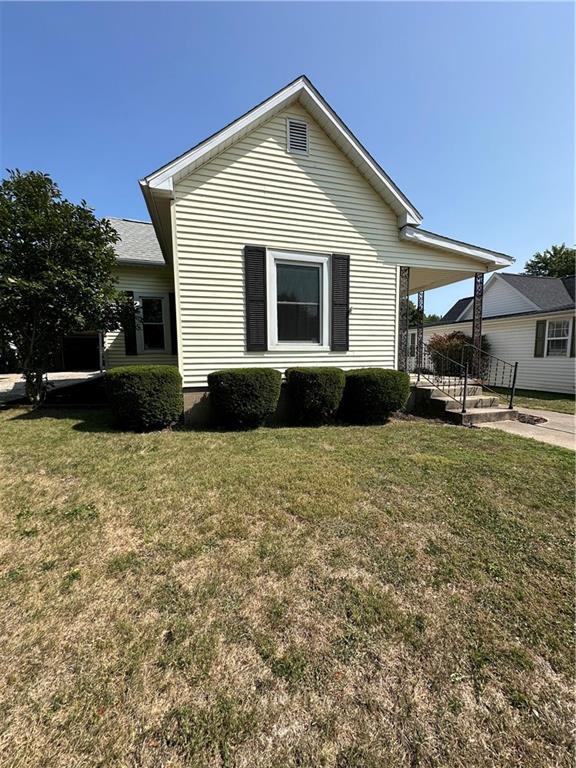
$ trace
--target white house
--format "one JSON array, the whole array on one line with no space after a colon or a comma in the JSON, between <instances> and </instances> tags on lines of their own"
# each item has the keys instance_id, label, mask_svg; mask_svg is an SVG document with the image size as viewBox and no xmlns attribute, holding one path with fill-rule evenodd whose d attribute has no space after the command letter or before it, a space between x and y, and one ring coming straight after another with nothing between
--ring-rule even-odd
<instances>
[{"instance_id":1,"label":"white house","mask_svg":"<svg viewBox=\"0 0 576 768\"><path fill-rule=\"evenodd\" d=\"M484 292L482 330L490 345L490 354L509 362L518 362L517 387L528 389L564 393L575 393L575 277L555 278L505 273L491 275ZM424 326L424 343L428 342L433 335L447 333L457 330L471 335L472 328L473 296L458 300L437 324ZM409 334L409 353L415 353L417 331L411 327Z\"/></svg>"},{"instance_id":2,"label":"white house","mask_svg":"<svg viewBox=\"0 0 576 768\"><path fill-rule=\"evenodd\" d=\"M105 337L104 365L158 362L177 363L182 374L186 408L191 419L206 390L208 373L224 367L271 366L282 371L293 365L333 365L348 369L367 366L404 367L408 327L399 320L408 295L509 266L512 258L498 252L464 243L421 229L421 214L340 119L306 77L299 78L209 138L145 177L140 183L153 224L114 220L123 241L118 245L120 286L134 295L142 321Z\"/></svg>"}]
</instances>

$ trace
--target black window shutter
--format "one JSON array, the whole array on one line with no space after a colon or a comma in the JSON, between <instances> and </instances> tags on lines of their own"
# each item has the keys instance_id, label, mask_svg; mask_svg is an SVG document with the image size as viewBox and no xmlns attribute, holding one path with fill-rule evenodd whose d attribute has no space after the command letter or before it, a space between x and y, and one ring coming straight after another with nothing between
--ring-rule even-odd
<instances>
[{"instance_id":1,"label":"black window shutter","mask_svg":"<svg viewBox=\"0 0 576 768\"><path fill-rule=\"evenodd\" d=\"M170 292L169 295L169 319L170 325L171 347L171 353L176 356L177 352L177 335L176 314L175 293Z\"/></svg>"},{"instance_id":2,"label":"black window shutter","mask_svg":"<svg viewBox=\"0 0 576 768\"><path fill-rule=\"evenodd\" d=\"M132 303L132 309L128 309L123 321L123 328L125 347L125 354L128 356L133 356L138 354L137 347L135 310ZM125 291L126 296L133 302L134 300L134 291Z\"/></svg>"},{"instance_id":3,"label":"black window shutter","mask_svg":"<svg viewBox=\"0 0 576 768\"><path fill-rule=\"evenodd\" d=\"M536 322L535 344L534 349L534 357L543 357L545 348L546 326L546 320L541 320Z\"/></svg>"},{"instance_id":4,"label":"black window shutter","mask_svg":"<svg viewBox=\"0 0 576 768\"><path fill-rule=\"evenodd\" d=\"M244 251L245 279L246 329L246 345L247 351L267 351L267 317L266 262L266 248L259 246L245 246Z\"/></svg>"},{"instance_id":5,"label":"black window shutter","mask_svg":"<svg viewBox=\"0 0 576 768\"><path fill-rule=\"evenodd\" d=\"M575 357L575 343L576 323L576 319L573 318L572 323L571 335L570 352L570 357Z\"/></svg>"},{"instance_id":6,"label":"black window shutter","mask_svg":"<svg viewBox=\"0 0 576 768\"><path fill-rule=\"evenodd\" d=\"M331 351L347 351L349 347L349 254L332 254L331 267Z\"/></svg>"}]
</instances>

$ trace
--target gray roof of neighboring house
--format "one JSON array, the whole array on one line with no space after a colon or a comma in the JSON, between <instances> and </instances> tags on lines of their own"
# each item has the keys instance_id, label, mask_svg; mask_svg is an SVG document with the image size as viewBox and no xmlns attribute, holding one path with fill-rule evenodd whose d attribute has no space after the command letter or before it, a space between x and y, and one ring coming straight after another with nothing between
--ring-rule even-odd
<instances>
[{"instance_id":1,"label":"gray roof of neighboring house","mask_svg":"<svg viewBox=\"0 0 576 768\"><path fill-rule=\"evenodd\" d=\"M574 307L575 301L575 276L559 278L544 277L520 274L498 273L498 275L533 303L541 311L554 311ZM449 323L456 322L461 314L467 307L474 297L466 297L457 301L445 314L441 319L441 323Z\"/></svg>"},{"instance_id":2,"label":"gray roof of neighboring house","mask_svg":"<svg viewBox=\"0 0 576 768\"><path fill-rule=\"evenodd\" d=\"M519 274L502 273L498 275L542 310L556 310L574 305L574 276L560 278L544 277Z\"/></svg>"},{"instance_id":3,"label":"gray roof of neighboring house","mask_svg":"<svg viewBox=\"0 0 576 768\"><path fill-rule=\"evenodd\" d=\"M473 299L473 297L467 297L458 300L445 314L442 318L442 321L450 323L456 321L459 317L461 313L465 310L468 305Z\"/></svg>"},{"instance_id":4,"label":"gray roof of neighboring house","mask_svg":"<svg viewBox=\"0 0 576 768\"><path fill-rule=\"evenodd\" d=\"M165 262L152 224L148 222L108 217L110 222L121 238L115 245L118 261L126 263L141 263L153 265L164 265Z\"/></svg>"}]
</instances>

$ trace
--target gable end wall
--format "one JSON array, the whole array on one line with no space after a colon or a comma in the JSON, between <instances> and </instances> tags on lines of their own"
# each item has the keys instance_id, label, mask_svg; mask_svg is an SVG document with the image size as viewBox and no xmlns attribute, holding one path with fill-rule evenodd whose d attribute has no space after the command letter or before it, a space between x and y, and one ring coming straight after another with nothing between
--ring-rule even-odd
<instances>
[{"instance_id":1,"label":"gable end wall","mask_svg":"<svg viewBox=\"0 0 576 768\"><path fill-rule=\"evenodd\" d=\"M401 249L396 216L299 104L292 106L176 185L173 218L176 236L181 345L181 366L185 387L206 387L206 375L217 368L267 365L282 370L293 365L334 365L350 368L364 366L395 367L396 348L397 266L385 262L386 253ZM350 348L348 352L246 352L242 253L245 244L264 245L273 249L319 253L350 253ZM307 158L286 153L286 117L305 119L310 125L310 152Z\"/></svg>"}]
</instances>

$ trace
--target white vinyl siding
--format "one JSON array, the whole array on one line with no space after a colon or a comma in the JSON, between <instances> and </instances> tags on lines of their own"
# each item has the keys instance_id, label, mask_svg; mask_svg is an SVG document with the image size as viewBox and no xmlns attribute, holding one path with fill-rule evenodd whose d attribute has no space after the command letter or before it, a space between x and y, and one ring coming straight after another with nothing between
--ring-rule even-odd
<instances>
[{"instance_id":1,"label":"white vinyl siding","mask_svg":"<svg viewBox=\"0 0 576 768\"><path fill-rule=\"evenodd\" d=\"M524 313L538 309L533 304L498 275L494 275L486 286L483 299L483 318L506 314L519 313ZM470 306L460 319L465 320L472 319L472 315L473 307L471 302Z\"/></svg>"},{"instance_id":2,"label":"white vinyl siding","mask_svg":"<svg viewBox=\"0 0 576 768\"><path fill-rule=\"evenodd\" d=\"M563 393L575 393L575 359L567 356L545 357L535 358L534 353L536 323L540 320L558 320L563 319L569 321L571 329L573 315L565 313L546 315L538 314L525 316L483 320L482 329L491 346L491 354L510 362L519 361L517 385L520 388ZM436 333L442 334L458 330L471 335L472 325L468 321L444 326L424 327L424 341L426 342Z\"/></svg>"},{"instance_id":3,"label":"white vinyl siding","mask_svg":"<svg viewBox=\"0 0 576 768\"><path fill-rule=\"evenodd\" d=\"M181 369L186 387L206 387L206 375L217 368L268 365L281 370L294 365L336 365L347 369L364 366L396 367L397 264L413 262L436 268L467 268L469 260L399 241L397 216L301 106L294 104L176 184L173 217L178 264L178 296L181 349ZM257 353L245 351L245 321L243 271L243 249L246 244L261 245L269 249L318 254L338 252L350 254L350 343L348 352L271 350ZM286 119L306 120L311 151L307 157L286 152Z\"/></svg>"},{"instance_id":4,"label":"white vinyl siding","mask_svg":"<svg viewBox=\"0 0 576 768\"><path fill-rule=\"evenodd\" d=\"M118 288L122 291L133 291L136 301L142 296L161 297L167 297L174 289L171 269L166 266L139 266L119 265L117 269ZM105 334L104 343L104 364L106 368L124 365L151 364L163 364L178 365L177 356L170 353L170 345L167 351L142 350L138 355L125 355L124 335L122 331L116 331ZM165 312L166 338L170 344L169 313ZM139 338L139 349L142 343Z\"/></svg>"}]
</instances>

